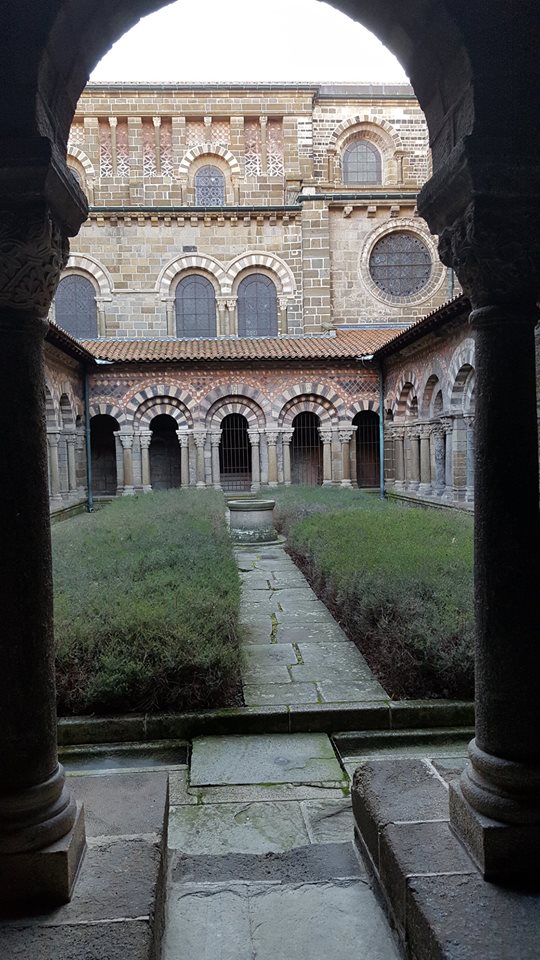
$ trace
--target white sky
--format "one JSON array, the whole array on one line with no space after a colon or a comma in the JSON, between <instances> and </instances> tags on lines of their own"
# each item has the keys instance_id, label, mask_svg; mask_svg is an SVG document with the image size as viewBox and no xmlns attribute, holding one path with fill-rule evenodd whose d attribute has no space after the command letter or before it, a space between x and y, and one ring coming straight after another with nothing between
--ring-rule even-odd
<instances>
[{"instance_id":1,"label":"white sky","mask_svg":"<svg viewBox=\"0 0 540 960\"><path fill-rule=\"evenodd\" d=\"M232 4L219 0L180 0L144 19L120 39L97 66L91 76L92 81L132 81L179 82L352 81L406 82L407 78L395 57L366 29L328 5L317 0L232 0Z\"/></svg>"}]
</instances>

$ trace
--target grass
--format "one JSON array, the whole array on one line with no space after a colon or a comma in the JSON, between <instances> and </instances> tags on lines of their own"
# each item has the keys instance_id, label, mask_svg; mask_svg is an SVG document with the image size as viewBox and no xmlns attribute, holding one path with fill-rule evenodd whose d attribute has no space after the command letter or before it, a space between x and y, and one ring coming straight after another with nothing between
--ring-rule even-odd
<instances>
[{"instance_id":1,"label":"grass","mask_svg":"<svg viewBox=\"0 0 540 960\"><path fill-rule=\"evenodd\" d=\"M472 522L469 516L451 512L404 507L379 501L375 496L357 491L297 487L278 492L276 509L280 529L288 535L288 549L316 590L367 658L370 666L391 696L398 698L446 697L467 699L473 697L474 665L472 582Z\"/></svg>"},{"instance_id":2,"label":"grass","mask_svg":"<svg viewBox=\"0 0 540 960\"><path fill-rule=\"evenodd\" d=\"M173 490L118 500L94 514L76 517L52 529L58 705L60 714L188 710L241 704L239 633L240 581L224 519L223 498L212 491Z\"/></svg>"}]
</instances>

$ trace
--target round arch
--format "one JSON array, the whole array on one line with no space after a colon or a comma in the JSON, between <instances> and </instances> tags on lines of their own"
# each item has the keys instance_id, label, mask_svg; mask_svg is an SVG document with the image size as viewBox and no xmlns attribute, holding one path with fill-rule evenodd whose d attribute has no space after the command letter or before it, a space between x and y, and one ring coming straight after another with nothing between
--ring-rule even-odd
<instances>
[{"instance_id":1,"label":"round arch","mask_svg":"<svg viewBox=\"0 0 540 960\"><path fill-rule=\"evenodd\" d=\"M212 143L206 143L195 147L187 151L180 164L178 170L178 176L181 178L188 178L193 172L192 167L199 158L204 158L203 163L208 157L208 163L212 163L212 158L221 158L227 165L230 176L239 176L241 171L238 161L232 152L226 148Z\"/></svg>"},{"instance_id":2,"label":"round arch","mask_svg":"<svg viewBox=\"0 0 540 960\"><path fill-rule=\"evenodd\" d=\"M324 411L323 418L332 422L343 421L347 419L344 401L330 387L318 382L308 382L296 384L283 392L273 412L273 419L280 425L284 424L285 411L289 409L291 404L299 400L311 403L318 404L319 408Z\"/></svg>"},{"instance_id":3,"label":"round arch","mask_svg":"<svg viewBox=\"0 0 540 960\"><path fill-rule=\"evenodd\" d=\"M225 292L230 295L238 280L241 273L248 271L252 272L264 267L269 272L273 279L277 279L278 294L290 297L294 296L296 289L294 276L289 266L279 257L274 254L257 251L248 251L229 262L227 269L227 288Z\"/></svg>"},{"instance_id":4,"label":"round arch","mask_svg":"<svg viewBox=\"0 0 540 960\"><path fill-rule=\"evenodd\" d=\"M62 274L62 278L73 273L88 275L94 281L99 297L108 300L112 299L113 285L112 278L106 267L101 264L98 260L86 254L80 254L73 251L68 260L66 266Z\"/></svg>"},{"instance_id":5,"label":"round arch","mask_svg":"<svg viewBox=\"0 0 540 960\"><path fill-rule=\"evenodd\" d=\"M419 413L417 408L419 392L417 375L411 371L407 371L400 379L394 392L394 396L393 411L395 420L403 421L412 413L414 400L416 400L416 415Z\"/></svg>"},{"instance_id":6,"label":"round arch","mask_svg":"<svg viewBox=\"0 0 540 960\"><path fill-rule=\"evenodd\" d=\"M68 145L67 156L75 159L83 169L87 184L90 179L95 179L95 169L91 161L85 152L78 147Z\"/></svg>"},{"instance_id":7,"label":"round arch","mask_svg":"<svg viewBox=\"0 0 540 960\"><path fill-rule=\"evenodd\" d=\"M206 417L206 428L215 430L220 429L223 420L229 415L234 414L243 416L247 421L249 428L264 428L265 423L262 409L251 398L239 396L234 398L226 397L218 401L210 408Z\"/></svg>"},{"instance_id":8,"label":"round arch","mask_svg":"<svg viewBox=\"0 0 540 960\"><path fill-rule=\"evenodd\" d=\"M300 395L289 400L283 407L280 413L278 423L282 426L290 428L295 418L302 413L308 413L315 414L319 419L321 425L328 426L336 426L339 418L336 410L331 403L321 396L313 395Z\"/></svg>"},{"instance_id":9,"label":"round arch","mask_svg":"<svg viewBox=\"0 0 540 960\"><path fill-rule=\"evenodd\" d=\"M404 150L403 144L399 135L392 125L382 118L375 121L372 117L366 114L352 117L341 122L335 129L330 138L328 147L341 151L348 142L358 137L364 138L378 147L388 156L395 152Z\"/></svg>"},{"instance_id":10,"label":"round arch","mask_svg":"<svg viewBox=\"0 0 540 960\"><path fill-rule=\"evenodd\" d=\"M172 403L177 410L183 409L190 429L193 425L193 415L196 403L190 394L173 384L167 383L153 383L131 395L125 404L126 415L131 421L135 421L137 410L147 401L167 402Z\"/></svg>"},{"instance_id":11,"label":"round arch","mask_svg":"<svg viewBox=\"0 0 540 960\"><path fill-rule=\"evenodd\" d=\"M115 419L120 427L125 426L127 421L125 414L121 409L121 408L113 404L105 402L94 402L89 404L89 418L100 415L106 415Z\"/></svg>"},{"instance_id":12,"label":"round arch","mask_svg":"<svg viewBox=\"0 0 540 960\"><path fill-rule=\"evenodd\" d=\"M380 406L379 401L375 399L371 399L367 401L361 399L349 405L347 409L344 426L348 426L357 414L370 411L378 414Z\"/></svg>"},{"instance_id":13,"label":"round arch","mask_svg":"<svg viewBox=\"0 0 540 960\"><path fill-rule=\"evenodd\" d=\"M459 372L463 366L468 366L475 369L475 344L473 338L467 337L455 350L450 360L446 382L445 397L449 406L452 404L452 395Z\"/></svg>"},{"instance_id":14,"label":"round arch","mask_svg":"<svg viewBox=\"0 0 540 960\"><path fill-rule=\"evenodd\" d=\"M213 281L217 295L226 295L228 288L225 269L218 260L208 255L189 254L184 256L173 258L161 271L156 282L155 289L162 298L173 296L175 288L182 276L192 272L199 272L209 277Z\"/></svg>"},{"instance_id":15,"label":"round arch","mask_svg":"<svg viewBox=\"0 0 540 960\"><path fill-rule=\"evenodd\" d=\"M200 417L202 424L208 424L210 411L218 406L218 402L223 401L230 403L247 401L251 410L257 411L258 422L252 425L263 428L272 420L270 407L267 400L259 390L244 384L229 384L214 388L200 403ZM229 411L233 412L243 412L241 411Z\"/></svg>"},{"instance_id":16,"label":"round arch","mask_svg":"<svg viewBox=\"0 0 540 960\"><path fill-rule=\"evenodd\" d=\"M140 427L149 429L152 421L157 417L163 415L167 415L173 418L178 425L178 429L191 429L193 425L192 418L189 409L177 398L164 395L149 398L141 403L134 414L134 420Z\"/></svg>"}]
</instances>

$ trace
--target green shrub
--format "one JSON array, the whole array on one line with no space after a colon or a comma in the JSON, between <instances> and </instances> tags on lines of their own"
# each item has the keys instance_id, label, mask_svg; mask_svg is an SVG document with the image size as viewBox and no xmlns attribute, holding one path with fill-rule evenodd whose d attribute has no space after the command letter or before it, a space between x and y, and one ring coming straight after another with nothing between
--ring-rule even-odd
<instances>
[{"instance_id":1,"label":"green shrub","mask_svg":"<svg viewBox=\"0 0 540 960\"><path fill-rule=\"evenodd\" d=\"M240 659L238 632L240 593L239 576L225 524L223 498L212 491L174 490L121 499L94 514L78 517L53 528L53 553L58 704L60 713L179 710L218 706L240 702L239 683Z\"/></svg>"},{"instance_id":2,"label":"green shrub","mask_svg":"<svg viewBox=\"0 0 540 960\"><path fill-rule=\"evenodd\" d=\"M374 672L392 697L429 697L471 698L473 693L472 525L469 516L417 509L407 509L389 504L363 509L357 504L356 509L310 516L289 526L289 550L348 634L361 649Z\"/></svg>"},{"instance_id":3,"label":"green shrub","mask_svg":"<svg viewBox=\"0 0 540 960\"><path fill-rule=\"evenodd\" d=\"M379 510L385 508L385 503L379 499L377 495L355 488L349 488L294 485L289 487L267 488L264 493L276 501L274 516L275 525L279 532L287 534L294 524L314 514L325 514L329 512L349 510Z\"/></svg>"}]
</instances>

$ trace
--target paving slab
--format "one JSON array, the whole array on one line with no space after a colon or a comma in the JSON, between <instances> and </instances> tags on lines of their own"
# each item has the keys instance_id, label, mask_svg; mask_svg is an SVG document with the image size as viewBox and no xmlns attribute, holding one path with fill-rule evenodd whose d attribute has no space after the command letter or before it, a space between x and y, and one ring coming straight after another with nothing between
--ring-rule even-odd
<instances>
[{"instance_id":1,"label":"paving slab","mask_svg":"<svg viewBox=\"0 0 540 960\"><path fill-rule=\"evenodd\" d=\"M398 960L398 955L386 921L369 887L361 880L340 880L332 882L295 884L217 884L199 885L179 884L174 886L168 912L168 928L162 960L213 960L217 957L223 960L309 960L331 956L335 960L349 960L353 955L372 960Z\"/></svg>"},{"instance_id":2,"label":"paving slab","mask_svg":"<svg viewBox=\"0 0 540 960\"><path fill-rule=\"evenodd\" d=\"M233 852L242 853L263 854L271 851L278 852L309 844L309 837L301 809L297 802L261 802L225 803L172 808L169 819L168 847L189 854L224 854Z\"/></svg>"},{"instance_id":3,"label":"paving slab","mask_svg":"<svg viewBox=\"0 0 540 960\"><path fill-rule=\"evenodd\" d=\"M261 664L244 668L242 672L242 682L248 685L265 684L282 684L291 682L291 678L288 666L281 664L275 664L271 662L265 665Z\"/></svg>"},{"instance_id":4,"label":"paving slab","mask_svg":"<svg viewBox=\"0 0 540 960\"><path fill-rule=\"evenodd\" d=\"M277 664L284 664L289 665L298 663L297 654L293 646L289 644L274 643L269 645L254 645L248 649L244 650L244 658L248 670L259 667L268 667Z\"/></svg>"},{"instance_id":5,"label":"paving slab","mask_svg":"<svg viewBox=\"0 0 540 960\"><path fill-rule=\"evenodd\" d=\"M123 774L94 777L70 777L70 786L76 798L84 803L86 832L87 837L161 833L163 828L167 790L167 772L157 773L153 772L146 774Z\"/></svg>"},{"instance_id":6,"label":"paving slab","mask_svg":"<svg viewBox=\"0 0 540 960\"><path fill-rule=\"evenodd\" d=\"M193 787L189 787L189 793L196 802L203 804L240 802L261 802L315 799L343 799L345 787L345 780L338 781L328 781L311 784L251 784Z\"/></svg>"},{"instance_id":7,"label":"paving slab","mask_svg":"<svg viewBox=\"0 0 540 960\"><path fill-rule=\"evenodd\" d=\"M212 883L224 881L237 881L286 883L319 882L337 879L365 878L366 874L351 841L309 845L280 853L271 852L262 855L250 854L231 854L218 856L206 855L188 855L173 853L171 857L171 878L174 883L183 882Z\"/></svg>"},{"instance_id":8,"label":"paving slab","mask_svg":"<svg viewBox=\"0 0 540 960\"><path fill-rule=\"evenodd\" d=\"M331 623L320 623L316 624L310 623L298 623L293 625L285 619L277 623L277 635L279 642L300 643L320 643L339 642L350 643L346 635L335 621Z\"/></svg>"},{"instance_id":9,"label":"paving slab","mask_svg":"<svg viewBox=\"0 0 540 960\"><path fill-rule=\"evenodd\" d=\"M345 702L350 702L373 701L379 699L387 701L388 697L382 686L375 679L352 681L339 681L331 682L323 679L318 681L317 686L322 699L326 702L336 703Z\"/></svg>"},{"instance_id":10,"label":"paving slab","mask_svg":"<svg viewBox=\"0 0 540 960\"><path fill-rule=\"evenodd\" d=\"M266 704L284 704L315 703L319 702L319 696L316 685L312 683L303 684L299 683L289 684L250 684L243 687L244 702L249 705Z\"/></svg>"},{"instance_id":11,"label":"paving slab","mask_svg":"<svg viewBox=\"0 0 540 960\"><path fill-rule=\"evenodd\" d=\"M68 960L148 960L151 955L152 934L149 922L141 919L85 925L6 927L0 928L0 956L6 960Z\"/></svg>"},{"instance_id":12,"label":"paving slab","mask_svg":"<svg viewBox=\"0 0 540 960\"><path fill-rule=\"evenodd\" d=\"M311 625L321 623L331 626L336 625L336 621L322 604L309 604L304 604L305 609L298 610L292 603L289 607L286 611L280 611L277 615L278 621L294 626L301 624Z\"/></svg>"},{"instance_id":13,"label":"paving slab","mask_svg":"<svg viewBox=\"0 0 540 960\"><path fill-rule=\"evenodd\" d=\"M296 609L303 607L304 604L315 603L320 604L321 602L311 588L305 582L303 586L299 584L294 588L288 586L285 588L272 590L284 610L291 608Z\"/></svg>"},{"instance_id":14,"label":"paving slab","mask_svg":"<svg viewBox=\"0 0 540 960\"><path fill-rule=\"evenodd\" d=\"M352 841L354 834L354 821L351 802L349 798L338 800L316 800L303 802L302 807L308 826L309 831L313 841L320 844L327 844Z\"/></svg>"},{"instance_id":15,"label":"paving slab","mask_svg":"<svg viewBox=\"0 0 540 960\"><path fill-rule=\"evenodd\" d=\"M200 785L314 782L325 781L339 781L343 774L328 737L322 734L271 734L258 736L236 736L195 738L193 742L191 769L191 785Z\"/></svg>"}]
</instances>

